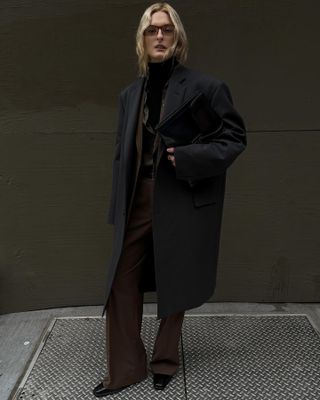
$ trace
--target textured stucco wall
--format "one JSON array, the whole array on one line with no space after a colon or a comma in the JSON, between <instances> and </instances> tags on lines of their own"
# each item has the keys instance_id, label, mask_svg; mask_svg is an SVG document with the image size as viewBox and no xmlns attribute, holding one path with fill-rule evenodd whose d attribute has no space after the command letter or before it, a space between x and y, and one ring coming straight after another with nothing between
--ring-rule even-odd
<instances>
[{"instance_id":1,"label":"textured stucco wall","mask_svg":"<svg viewBox=\"0 0 320 400\"><path fill-rule=\"evenodd\" d=\"M136 65L134 35L141 14L151 2L131 1L66 0L62 1L2 0L0 6L0 300L1 313L67 305L102 304L106 275L106 267L112 244L112 228L105 223L109 198L118 92L136 77ZM236 106L245 119L248 130L248 148L229 170L225 202L217 289L212 301L242 301L305 302L320 301L319 246L319 184L320 118L318 110L320 89L318 40L320 33L318 21L320 6L318 1L268 0L171 1L180 14L189 38L190 46L188 65L225 80L230 86ZM145 301L156 300L156 296L148 294Z\"/></svg>"}]
</instances>

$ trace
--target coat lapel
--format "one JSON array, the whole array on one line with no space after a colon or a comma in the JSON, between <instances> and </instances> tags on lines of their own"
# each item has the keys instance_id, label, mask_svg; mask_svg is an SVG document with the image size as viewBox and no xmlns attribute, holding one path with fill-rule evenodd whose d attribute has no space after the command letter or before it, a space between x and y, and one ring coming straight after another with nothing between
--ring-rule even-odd
<instances>
[{"instance_id":1,"label":"coat lapel","mask_svg":"<svg viewBox=\"0 0 320 400\"><path fill-rule=\"evenodd\" d=\"M174 69L170 77L168 82L168 86L165 97L164 102L164 107L162 115L161 120L165 118L168 114L172 112L182 104L185 98L186 88L187 88L186 83L186 69L182 64L178 64Z\"/></svg>"},{"instance_id":2,"label":"coat lapel","mask_svg":"<svg viewBox=\"0 0 320 400\"><path fill-rule=\"evenodd\" d=\"M129 111L127 123L127 128L125 134L124 153L126 177L126 182L129 182L129 175L133 165L135 151L137 147L136 139L137 125L139 119L139 115L141 115L142 97L144 89L145 79L141 77L136 81L136 85L134 85L129 96L127 107L129 107ZM187 68L180 64L178 64L174 69L169 79L164 102L163 111L161 119L165 118L167 114L173 111L183 103L185 96L187 86L186 83ZM164 150L162 145L161 155Z\"/></svg>"},{"instance_id":3,"label":"coat lapel","mask_svg":"<svg viewBox=\"0 0 320 400\"><path fill-rule=\"evenodd\" d=\"M164 105L162 114L160 117L160 121L164 119L168 114L172 112L180 106L183 102L186 96L186 91L187 87L186 82L186 74L187 70L182 64L178 64L174 69L170 78L169 79L168 85L164 101ZM166 150L164 143L160 140L160 147L159 154L157 162L157 167L158 169L159 162L163 154Z\"/></svg>"},{"instance_id":4,"label":"coat lapel","mask_svg":"<svg viewBox=\"0 0 320 400\"><path fill-rule=\"evenodd\" d=\"M139 107L141 103L141 98L143 91L145 80L144 78L138 78L136 85L132 89L131 93L129 94L129 98L127 104L128 109L128 113L127 128L125 134L125 138L124 149L125 159L128 159L129 153L133 150L135 146L135 142L136 130L139 114Z\"/></svg>"}]
</instances>

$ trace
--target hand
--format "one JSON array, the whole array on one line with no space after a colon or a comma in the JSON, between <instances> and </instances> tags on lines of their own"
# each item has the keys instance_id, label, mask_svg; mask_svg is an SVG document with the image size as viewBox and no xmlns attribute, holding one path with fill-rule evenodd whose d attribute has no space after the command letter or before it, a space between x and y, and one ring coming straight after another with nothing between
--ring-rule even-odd
<instances>
[{"instance_id":1,"label":"hand","mask_svg":"<svg viewBox=\"0 0 320 400\"><path fill-rule=\"evenodd\" d=\"M167 148L167 152L169 153L168 157L168 161L169 160L171 161L173 166L176 167L175 161L174 152L175 148L173 147L169 148Z\"/></svg>"}]
</instances>

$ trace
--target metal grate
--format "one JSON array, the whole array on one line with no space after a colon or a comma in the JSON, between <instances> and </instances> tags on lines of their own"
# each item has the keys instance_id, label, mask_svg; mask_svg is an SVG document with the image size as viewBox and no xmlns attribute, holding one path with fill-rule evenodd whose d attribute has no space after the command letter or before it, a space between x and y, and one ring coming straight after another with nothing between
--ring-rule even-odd
<instances>
[{"instance_id":1,"label":"metal grate","mask_svg":"<svg viewBox=\"0 0 320 400\"><path fill-rule=\"evenodd\" d=\"M48 334L30 366L24 379L21 383L20 388L14 399L29 400L75 400L96 399L91 390L100 382L106 374L105 341L105 318L79 317L81 318L59 318L55 319L48 330ZM160 392L153 389L152 375L150 371L148 379L127 388L122 392L111 396L115 399L156 399L161 398L170 400L173 393L176 399L184 399L184 379L182 369L182 358L180 349L180 368L177 375L172 380L172 390ZM155 316L143 318L142 335L147 352L148 359L151 359L153 346L160 321L157 321Z\"/></svg>"},{"instance_id":2,"label":"metal grate","mask_svg":"<svg viewBox=\"0 0 320 400\"><path fill-rule=\"evenodd\" d=\"M320 336L306 315L208 315L185 315L180 352L180 369L164 391L157 391L153 388L151 371L147 379L112 396L115 399L194 399L263 400L274 399L307 400L320 399ZM21 400L30 400L97 399L92 393L93 387L97 385L106 374L105 345L105 319L94 317L78 317L74 318L57 318L52 321L13 398ZM145 315L143 319L142 330L142 337L150 360L159 323L154 316Z\"/></svg>"},{"instance_id":3,"label":"metal grate","mask_svg":"<svg viewBox=\"0 0 320 400\"><path fill-rule=\"evenodd\" d=\"M204 316L200 318L186 318L183 334L183 344L186 380L187 399L215 399L242 400L251 399L272 400L276 399L293 400L302 399L307 400L320 399L320 336L314 329L306 316L234 316Z\"/></svg>"}]
</instances>

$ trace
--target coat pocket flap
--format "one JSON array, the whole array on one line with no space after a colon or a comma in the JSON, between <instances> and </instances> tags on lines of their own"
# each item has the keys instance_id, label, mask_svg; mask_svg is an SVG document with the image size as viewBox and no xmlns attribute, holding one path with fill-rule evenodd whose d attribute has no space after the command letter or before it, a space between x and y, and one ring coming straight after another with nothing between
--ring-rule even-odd
<instances>
[{"instance_id":1,"label":"coat pocket flap","mask_svg":"<svg viewBox=\"0 0 320 400\"><path fill-rule=\"evenodd\" d=\"M217 181L214 177L209 179L206 179L197 183L192 189L192 195L193 203L195 207L200 207L216 203L219 199L219 189L218 191L219 186Z\"/></svg>"}]
</instances>

